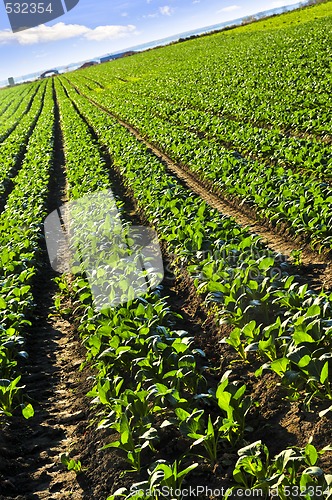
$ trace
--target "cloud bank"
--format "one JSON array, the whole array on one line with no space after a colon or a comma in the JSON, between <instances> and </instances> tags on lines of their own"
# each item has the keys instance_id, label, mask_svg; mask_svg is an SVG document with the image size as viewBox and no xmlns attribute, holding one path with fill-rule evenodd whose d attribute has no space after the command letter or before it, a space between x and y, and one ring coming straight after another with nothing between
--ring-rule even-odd
<instances>
[{"instance_id":1,"label":"cloud bank","mask_svg":"<svg viewBox=\"0 0 332 500\"><path fill-rule=\"evenodd\" d=\"M98 42L117 38L121 38L136 32L136 27L133 25L113 25L99 26L92 29L83 25L73 24L67 24L60 22L52 26L41 25L37 27L15 33L13 33L9 30L0 31L0 44L17 43L21 45L31 45L35 44L59 41L79 37L92 41Z\"/></svg>"}]
</instances>

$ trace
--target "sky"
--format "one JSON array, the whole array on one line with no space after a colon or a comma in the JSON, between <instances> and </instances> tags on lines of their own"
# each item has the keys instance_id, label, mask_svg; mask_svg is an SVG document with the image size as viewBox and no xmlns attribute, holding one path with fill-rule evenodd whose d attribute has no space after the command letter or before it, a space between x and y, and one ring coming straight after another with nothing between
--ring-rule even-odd
<instances>
[{"instance_id":1,"label":"sky","mask_svg":"<svg viewBox=\"0 0 332 500\"><path fill-rule=\"evenodd\" d=\"M11 76L17 77L93 58L180 33L232 20L263 11L294 4L298 0L127 0L80 0L76 7L54 21L32 28L14 33L11 30L4 3L0 0L0 82Z\"/></svg>"}]
</instances>

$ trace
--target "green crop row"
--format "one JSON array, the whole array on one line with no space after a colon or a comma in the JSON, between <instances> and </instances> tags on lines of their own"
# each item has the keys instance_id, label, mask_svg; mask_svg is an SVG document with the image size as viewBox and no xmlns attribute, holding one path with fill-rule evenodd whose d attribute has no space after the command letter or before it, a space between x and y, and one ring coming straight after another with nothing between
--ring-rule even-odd
<instances>
[{"instance_id":1,"label":"green crop row","mask_svg":"<svg viewBox=\"0 0 332 500\"><path fill-rule=\"evenodd\" d=\"M280 256L273 254L260 242L259 238L238 226L234 220L221 216L217 211L209 208L205 202L182 187L168 174L160 161L147 152L147 148L136 140L128 131L107 114L102 112L68 87L68 91L108 149L116 165L120 168L135 196L147 215L156 226L161 239L165 239L171 252L197 277L196 284L200 292L206 294L206 301L215 304L219 304L217 316L224 318L238 328L247 328L249 324L255 324L251 352L255 349L260 358L270 363L269 368L280 374L294 397L299 397L299 391L305 387L310 401L311 395L331 399L331 389L327 371L329 366L331 339L331 295L322 292L318 295L304 286L298 284L296 278L287 273L287 264L278 260ZM288 360L282 373L280 369L275 370L276 364L282 359ZM237 350L246 348L243 333ZM312 365L308 366L308 358L303 355L310 355L313 359ZM303 332L303 336L293 336L299 329ZM293 379L287 379L291 367Z\"/></svg>"},{"instance_id":2,"label":"green crop row","mask_svg":"<svg viewBox=\"0 0 332 500\"><path fill-rule=\"evenodd\" d=\"M138 54L128 59L118 60L102 66L90 69L85 73L97 81L102 78L112 85L114 77L119 79L125 92L126 82L132 81L139 90L142 86L145 92L174 100L174 95L180 105L191 106L240 118L243 121L252 120L257 123L270 124L277 127L323 135L331 133L331 103L329 98L330 84L329 64L330 50L331 9L324 6L318 6L312 9L312 21L275 30L264 29L256 32L244 32L237 29L143 53ZM319 13L321 9L325 9L325 17L315 20L315 12ZM293 14L298 16L300 22L301 11Z\"/></svg>"},{"instance_id":3,"label":"green crop row","mask_svg":"<svg viewBox=\"0 0 332 500\"><path fill-rule=\"evenodd\" d=\"M21 117L28 109L31 105L34 97L38 89L39 85L34 87L32 86L23 88L23 91L15 97L15 93L10 100L9 104L2 112L0 111L1 120L0 125L0 143L7 137L19 122Z\"/></svg>"},{"instance_id":4,"label":"green crop row","mask_svg":"<svg viewBox=\"0 0 332 500\"><path fill-rule=\"evenodd\" d=\"M32 86L28 85L24 85L19 87L7 89L2 89L0 93L0 110L1 114L5 113L7 108L11 106L13 102L17 99L23 99L24 95L30 91Z\"/></svg>"},{"instance_id":5,"label":"green crop row","mask_svg":"<svg viewBox=\"0 0 332 500\"><path fill-rule=\"evenodd\" d=\"M246 414L250 411L251 402L245 391L246 387L231 379L230 373L226 372L217 387L208 387L206 368L200 368L199 358L205 354L194 348L189 332L173 330L176 318L161 295L161 289L121 306L96 313L93 307L90 288L86 279L81 275L73 283L77 301L74 305L81 312L81 334L88 353L88 359L96 369L95 384L90 394L95 404L104 406L100 427L117 433L106 448L122 449L130 471L145 471L158 449L160 439L170 427L187 441L188 452L203 456L213 464L229 449L239 449L247 440ZM227 218L220 221L220 216L179 186L163 172L162 164L149 155L122 127L82 99L75 95L76 104L109 149L115 162L129 178L140 204L158 227L174 253L188 264L196 254L203 251L203 245L212 244L218 227L232 250L245 234L244 248L251 243L259 245L258 241ZM58 80L56 85L65 145L66 164L69 182L69 191L75 198L90 192L91 186L108 188L107 171L99 168L103 161L98 146ZM310 466L316 466L317 458L311 445L297 454L297 460L293 461L294 471L291 481L282 464L288 465L281 457L294 455L295 451L288 450L281 453L276 467L266 456L267 449L257 442L245 451L240 449L238 462L234 470L234 482L241 486L245 482L253 487L260 483L258 469L248 474L244 466L243 454L253 463L255 455L261 455L266 472L274 470L274 479L285 485L307 482L308 487L318 483L310 471ZM149 466L149 484L144 483L144 488L161 485L168 477L177 487L196 465L185 452L180 470L178 463L169 464L162 460ZM271 257L264 257L260 262L262 272L271 266ZM63 291L68 291L65 279L61 278L58 283ZM327 491L330 478L319 479ZM128 498L143 498L129 493L117 493ZM159 202L154 199L154 190L158 190ZM189 239L186 233L189 227L192 231ZM90 170L89 164L98 167ZM186 212L181 214L181 204ZM196 238L198 247L193 249Z\"/></svg>"},{"instance_id":6,"label":"green crop row","mask_svg":"<svg viewBox=\"0 0 332 500\"><path fill-rule=\"evenodd\" d=\"M109 108L140 131L142 135L158 146L180 164L186 165L204 179L211 181L219 189L230 197L234 196L257 210L258 215L268 220L274 225L287 224L295 235L303 235L311 241L312 246L331 248L332 239L331 234L332 221L330 207L332 200L332 189L328 184L282 167L264 166L259 162L241 157L237 151L226 148L217 141L201 137L184 126L179 125L177 120L173 120L171 111L165 112L161 118L151 108L159 109L157 104L149 105L149 101L127 99L127 93L122 91L122 96L105 93L99 93L93 98L99 103ZM192 118L192 127L199 128Z\"/></svg>"},{"instance_id":7,"label":"green crop row","mask_svg":"<svg viewBox=\"0 0 332 500\"><path fill-rule=\"evenodd\" d=\"M112 111L130 119L134 116L136 121L142 112L161 117L186 129L220 142L228 148L235 150L245 157L256 159L264 163L300 171L311 177L331 180L331 170L332 166L330 146L314 138L297 137L283 132L280 128L272 126L263 127L240 118L224 115L206 107L196 108L189 103L179 103L173 85L162 89L163 97L160 93L161 89L157 81L154 89L145 89L145 81L122 80L116 79L111 75L98 74L98 83L90 80L84 75L73 75L69 78L84 92L94 98L103 97L106 93L108 106Z\"/></svg>"},{"instance_id":8,"label":"green crop row","mask_svg":"<svg viewBox=\"0 0 332 500\"><path fill-rule=\"evenodd\" d=\"M25 114L28 112L32 105L35 97L38 92L39 88L39 84L34 87L32 86L27 88L25 93L18 96L18 98L13 100L6 110L1 116L0 125L0 143L2 143L11 133L20 122Z\"/></svg>"},{"instance_id":9,"label":"green crop row","mask_svg":"<svg viewBox=\"0 0 332 500\"><path fill-rule=\"evenodd\" d=\"M0 144L0 152L2 164L0 174L0 196L2 197L5 193L8 186L17 173L17 165L28 144L29 138L33 131L41 112L43 101L43 97L45 90L45 84L38 88L37 92L33 99L31 107L27 113L22 116L18 116L19 120L18 124L11 134Z\"/></svg>"},{"instance_id":10,"label":"green crop row","mask_svg":"<svg viewBox=\"0 0 332 500\"><path fill-rule=\"evenodd\" d=\"M0 328L0 416L10 416L19 402L21 403L23 414L27 419L33 412L31 405L22 404L20 381L20 360L27 358L28 354L24 349L25 340L24 335L26 328L31 324L29 320L34 304L34 299L32 293L32 284L38 268L38 261L40 250L40 241L42 237L42 222L46 215L46 208L48 197L48 188L53 158L54 105L52 97L52 88L49 83L44 89L44 98L39 100L37 108L32 108L32 119L36 120L35 113L40 114L33 132L28 142L28 147L20 171L13 180L14 185L0 218ZM26 126L26 135L30 128Z\"/></svg>"}]
</instances>

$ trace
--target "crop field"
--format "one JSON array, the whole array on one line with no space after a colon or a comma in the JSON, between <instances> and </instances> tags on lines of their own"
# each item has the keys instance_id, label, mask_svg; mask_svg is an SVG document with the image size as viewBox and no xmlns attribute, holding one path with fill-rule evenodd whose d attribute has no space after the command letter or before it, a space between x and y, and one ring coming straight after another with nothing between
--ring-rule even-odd
<instances>
[{"instance_id":1,"label":"crop field","mask_svg":"<svg viewBox=\"0 0 332 500\"><path fill-rule=\"evenodd\" d=\"M146 500L199 498L332 499L332 202L331 57L332 5L331 1L236 28L147 51L108 63L0 91L0 499L142 499ZM139 225L156 231L163 256L164 279L158 286L117 305L96 310L89 273L52 271L46 250L44 224L46 217L60 206L111 189L118 219L128 232ZM87 228L93 245L113 224L109 218ZM100 281L106 280L102 267L94 271Z\"/></svg>"}]
</instances>

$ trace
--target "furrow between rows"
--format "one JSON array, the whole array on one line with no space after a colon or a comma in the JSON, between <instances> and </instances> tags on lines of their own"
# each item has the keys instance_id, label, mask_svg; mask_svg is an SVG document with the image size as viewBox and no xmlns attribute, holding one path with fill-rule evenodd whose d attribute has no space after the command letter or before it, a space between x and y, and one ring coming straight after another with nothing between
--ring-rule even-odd
<instances>
[{"instance_id":1,"label":"furrow between rows","mask_svg":"<svg viewBox=\"0 0 332 500\"><path fill-rule=\"evenodd\" d=\"M265 243L274 251L283 255L287 260L292 261L292 251L301 252L304 280L311 286L316 289L324 288L328 289L332 287L332 270L331 261L329 257L312 252L308 247L268 229L253 217L242 207L222 197L221 192L218 193L213 185L208 182L204 182L190 170L184 166L174 162L170 157L141 135L137 129L116 115L93 99L84 94L74 85L69 82L79 94L86 98L92 104L115 119L123 126L140 142L150 149L155 156L162 160L169 170L183 183L191 190L207 202L211 207L216 209L223 214L232 217L242 226L246 227L252 232L260 236Z\"/></svg>"}]
</instances>

